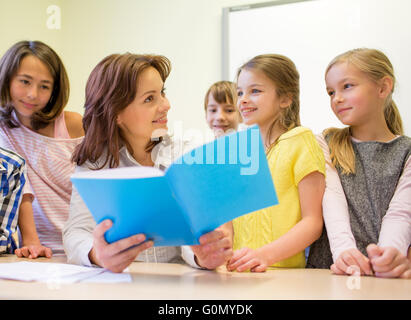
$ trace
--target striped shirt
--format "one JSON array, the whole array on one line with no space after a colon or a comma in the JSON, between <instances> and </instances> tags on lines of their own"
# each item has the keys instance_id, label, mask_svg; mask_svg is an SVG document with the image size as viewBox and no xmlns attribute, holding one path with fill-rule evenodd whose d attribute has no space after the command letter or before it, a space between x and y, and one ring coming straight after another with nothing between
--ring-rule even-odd
<instances>
[{"instance_id":1,"label":"striped shirt","mask_svg":"<svg viewBox=\"0 0 411 320\"><path fill-rule=\"evenodd\" d=\"M0 126L0 145L12 150L24 157L26 161L28 178L29 182L23 193L30 193L34 195L33 206L33 213L37 231L41 244L52 249L53 253L64 253L62 241L62 229L68 217L70 200L72 188L70 177L74 170L74 165L71 161L71 157L75 148L82 140L82 138L70 139L65 128L64 113L55 122L55 132L65 132L65 135L58 134L53 138L41 135L31 130L20 124L20 127L11 129L4 126ZM18 121L17 116L13 117ZM64 126L62 131L60 126Z\"/></svg>"},{"instance_id":2,"label":"striped shirt","mask_svg":"<svg viewBox=\"0 0 411 320\"><path fill-rule=\"evenodd\" d=\"M18 211L22 198L23 187L24 187L26 180L26 171L25 162L22 157L11 151L0 147L0 176L1 180L0 197L0 253L14 253L14 250L18 248L17 224L18 222Z\"/></svg>"}]
</instances>

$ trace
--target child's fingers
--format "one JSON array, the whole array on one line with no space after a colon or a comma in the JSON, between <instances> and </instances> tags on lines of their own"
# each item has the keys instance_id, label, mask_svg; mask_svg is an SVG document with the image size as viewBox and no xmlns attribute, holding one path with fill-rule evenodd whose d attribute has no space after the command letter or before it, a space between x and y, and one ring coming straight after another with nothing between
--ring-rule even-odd
<instances>
[{"instance_id":1,"label":"child's fingers","mask_svg":"<svg viewBox=\"0 0 411 320\"><path fill-rule=\"evenodd\" d=\"M384 258L382 257L372 260L372 263L374 271L380 273L387 273L391 272L398 266L403 265L407 265L408 261L406 257L397 252L394 256L393 260L391 260L392 256L393 253L387 254L386 260L378 260ZM385 261L390 263L385 264L384 265ZM383 262L382 264L381 261Z\"/></svg>"},{"instance_id":2,"label":"child's fingers","mask_svg":"<svg viewBox=\"0 0 411 320\"><path fill-rule=\"evenodd\" d=\"M336 264L332 264L330 268L333 273L337 275L345 275L345 272L339 268L338 268Z\"/></svg>"},{"instance_id":3,"label":"child's fingers","mask_svg":"<svg viewBox=\"0 0 411 320\"><path fill-rule=\"evenodd\" d=\"M367 246L367 252L368 256L370 259L375 258L381 255L383 252L380 247L375 244L371 244Z\"/></svg>"},{"instance_id":4,"label":"child's fingers","mask_svg":"<svg viewBox=\"0 0 411 320\"><path fill-rule=\"evenodd\" d=\"M34 259L36 259L39 255L40 252L36 246L28 246L29 256L29 258Z\"/></svg>"},{"instance_id":5,"label":"child's fingers","mask_svg":"<svg viewBox=\"0 0 411 320\"><path fill-rule=\"evenodd\" d=\"M372 275L373 275L372 269L371 267L370 260L361 253L362 252L357 251L353 251L352 253L352 257L355 259L356 263L356 264L361 270L361 274Z\"/></svg>"},{"instance_id":6,"label":"child's fingers","mask_svg":"<svg viewBox=\"0 0 411 320\"><path fill-rule=\"evenodd\" d=\"M30 253L27 247L22 247L21 250L22 257L27 257L25 258L29 257Z\"/></svg>"},{"instance_id":7,"label":"child's fingers","mask_svg":"<svg viewBox=\"0 0 411 320\"><path fill-rule=\"evenodd\" d=\"M267 265L263 264L261 264L255 267L250 270L252 272L265 272L267 269Z\"/></svg>"},{"instance_id":8,"label":"child's fingers","mask_svg":"<svg viewBox=\"0 0 411 320\"><path fill-rule=\"evenodd\" d=\"M351 264L347 264L343 258L341 257L337 259L335 263L335 267L343 272L343 274L349 274L348 271L348 269L350 265Z\"/></svg>"},{"instance_id":9,"label":"child's fingers","mask_svg":"<svg viewBox=\"0 0 411 320\"><path fill-rule=\"evenodd\" d=\"M344 264L341 263L336 265L341 269L347 274L351 275L359 272L362 275L366 274L367 275L373 275L372 270L370 264L369 259L362 254L362 253L355 249L356 250L350 250L341 254L340 258L337 260L343 260Z\"/></svg>"},{"instance_id":10,"label":"child's fingers","mask_svg":"<svg viewBox=\"0 0 411 320\"><path fill-rule=\"evenodd\" d=\"M346 273L351 274L350 270L349 272L350 267L359 267L356 261L352 255L350 254L344 254L342 258L344 265L342 264L338 265L339 268L343 269Z\"/></svg>"},{"instance_id":11,"label":"child's fingers","mask_svg":"<svg viewBox=\"0 0 411 320\"><path fill-rule=\"evenodd\" d=\"M51 258L52 256L52 250L50 248L46 247L45 250L45 257L47 258Z\"/></svg>"},{"instance_id":12,"label":"child's fingers","mask_svg":"<svg viewBox=\"0 0 411 320\"><path fill-rule=\"evenodd\" d=\"M239 272L243 272L251 269L260 265L260 262L255 258L252 259L247 261L236 268L237 271Z\"/></svg>"},{"instance_id":13,"label":"child's fingers","mask_svg":"<svg viewBox=\"0 0 411 320\"><path fill-rule=\"evenodd\" d=\"M408 269L406 264L400 264L394 268L385 272L376 272L376 276L378 277L387 278L396 278L400 277L403 273L407 271L407 269Z\"/></svg>"},{"instance_id":14,"label":"child's fingers","mask_svg":"<svg viewBox=\"0 0 411 320\"><path fill-rule=\"evenodd\" d=\"M19 248L14 251L14 252L17 257L22 257L21 249Z\"/></svg>"},{"instance_id":15,"label":"child's fingers","mask_svg":"<svg viewBox=\"0 0 411 320\"><path fill-rule=\"evenodd\" d=\"M244 248L234 251L233 255L228 263L227 268L233 270L238 267L241 263L239 260L243 258L248 252L249 251L248 248Z\"/></svg>"},{"instance_id":16,"label":"child's fingers","mask_svg":"<svg viewBox=\"0 0 411 320\"><path fill-rule=\"evenodd\" d=\"M401 274L400 278L405 279L411 279L411 267L409 267L406 271Z\"/></svg>"},{"instance_id":17,"label":"child's fingers","mask_svg":"<svg viewBox=\"0 0 411 320\"><path fill-rule=\"evenodd\" d=\"M383 254L378 257L372 259L372 263L374 267L374 268L378 266L380 267L387 266L392 266L396 259L398 259L399 255L399 251L393 248L384 248L384 249L382 253Z\"/></svg>"},{"instance_id":18,"label":"child's fingers","mask_svg":"<svg viewBox=\"0 0 411 320\"><path fill-rule=\"evenodd\" d=\"M248 248L243 248L235 251L234 252L229 262L231 265L235 263L240 259L246 255L248 251Z\"/></svg>"}]
</instances>

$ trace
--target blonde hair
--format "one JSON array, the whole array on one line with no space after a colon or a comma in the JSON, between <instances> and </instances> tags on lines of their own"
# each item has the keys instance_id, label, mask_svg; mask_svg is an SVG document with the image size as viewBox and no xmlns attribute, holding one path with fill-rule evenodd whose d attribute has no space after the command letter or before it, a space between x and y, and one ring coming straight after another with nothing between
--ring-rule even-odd
<instances>
[{"instance_id":1,"label":"blonde hair","mask_svg":"<svg viewBox=\"0 0 411 320\"><path fill-rule=\"evenodd\" d=\"M392 98L392 94L394 90L395 82L394 70L392 65L387 56L382 52L376 49L358 48L346 52L335 57L329 64L326 69L325 76L334 65L345 62L350 64L366 75L373 81L377 82L387 76L391 78L393 82L393 87L392 91L386 99L384 111L385 120L390 131L395 135L403 135L403 127L401 117L397 107ZM355 174L355 156L351 140L350 127L341 129L335 128L331 128L324 130L323 135L327 138L330 151L330 155L334 166L340 168L344 174Z\"/></svg>"},{"instance_id":2,"label":"blonde hair","mask_svg":"<svg viewBox=\"0 0 411 320\"><path fill-rule=\"evenodd\" d=\"M299 74L294 63L288 58L282 55L276 54L265 54L263 55L259 55L253 58L240 67L237 73L237 79L243 69L251 70L252 69L262 71L275 85L277 90L277 94L279 97L288 96L292 101L289 107L283 109L277 119L274 119L267 134L267 142L277 121L281 128L287 131L301 125L299 113L300 108L299 91ZM272 145L276 143L275 141Z\"/></svg>"},{"instance_id":3,"label":"blonde hair","mask_svg":"<svg viewBox=\"0 0 411 320\"><path fill-rule=\"evenodd\" d=\"M204 109L206 110L208 105L209 99L209 95L211 94L217 103L222 104L229 104L234 106L237 108L236 103L237 105L237 99L236 84L232 82L228 81L218 81L211 86L208 90L205 96L204 103Z\"/></svg>"}]
</instances>

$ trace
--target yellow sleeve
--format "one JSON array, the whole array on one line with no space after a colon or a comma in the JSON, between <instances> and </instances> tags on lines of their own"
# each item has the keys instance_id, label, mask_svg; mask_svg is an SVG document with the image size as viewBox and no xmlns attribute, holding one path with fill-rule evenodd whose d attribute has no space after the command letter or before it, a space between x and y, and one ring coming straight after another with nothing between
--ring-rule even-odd
<instances>
[{"instance_id":1,"label":"yellow sleeve","mask_svg":"<svg viewBox=\"0 0 411 320\"><path fill-rule=\"evenodd\" d=\"M299 183L305 176L311 173L317 171L325 175L325 161L323 153L312 131L305 131L305 132L297 136L293 144L293 158L294 182L297 187Z\"/></svg>"}]
</instances>

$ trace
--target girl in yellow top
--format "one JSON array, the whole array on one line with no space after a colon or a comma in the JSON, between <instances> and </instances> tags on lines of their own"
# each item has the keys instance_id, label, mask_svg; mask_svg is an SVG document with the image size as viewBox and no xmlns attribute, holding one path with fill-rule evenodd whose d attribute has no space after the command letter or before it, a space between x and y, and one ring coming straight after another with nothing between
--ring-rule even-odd
<instances>
[{"instance_id":1,"label":"girl in yellow top","mask_svg":"<svg viewBox=\"0 0 411 320\"><path fill-rule=\"evenodd\" d=\"M227 265L227 270L263 272L269 267L305 268L304 250L321 235L323 225L322 212L322 199L325 187L325 161L321 150L311 130L300 126L299 111L299 74L294 64L289 58L274 54L268 54L255 57L240 67L237 76L238 107L246 125L259 124L266 151L267 158L279 201L278 205L242 216L233 221L234 235L234 255Z\"/></svg>"}]
</instances>

